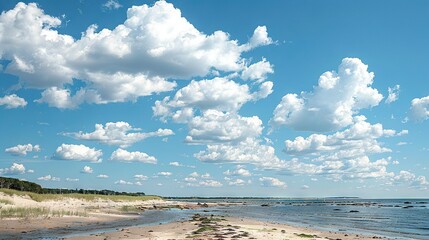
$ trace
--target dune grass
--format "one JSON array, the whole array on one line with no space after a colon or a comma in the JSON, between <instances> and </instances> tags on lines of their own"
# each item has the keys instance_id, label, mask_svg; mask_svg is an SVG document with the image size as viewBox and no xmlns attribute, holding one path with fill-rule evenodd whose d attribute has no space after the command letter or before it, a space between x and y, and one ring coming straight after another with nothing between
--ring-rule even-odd
<instances>
[{"instance_id":1,"label":"dune grass","mask_svg":"<svg viewBox=\"0 0 429 240\"><path fill-rule=\"evenodd\" d=\"M27 218L48 217L52 217L73 216L88 216L86 212L71 211L63 210L51 210L47 208L39 207L13 207L9 208L4 208L0 209L0 219L7 218Z\"/></svg>"},{"instance_id":2,"label":"dune grass","mask_svg":"<svg viewBox=\"0 0 429 240\"><path fill-rule=\"evenodd\" d=\"M13 205L13 202L7 199L0 199L0 203L2 204L9 205Z\"/></svg>"},{"instance_id":3,"label":"dune grass","mask_svg":"<svg viewBox=\"0 0 429 240\"><path fill-rule=\"evenodd\" d=\"M71 198L84 200L89 201L93 201L98 199L105 200L110 200L115 202L126 201L140 201L153 200L162 199L158 196L147 195L149 196L138 196L116 195L108 195L86 194L79 194L75 193L71 194L39 194L31 192L20 191L9 189L0 189L0 192L11 196L15 195L20 196L28 196L33 200L39 202L53 200L60 200L66 198Z\"/></svg>"}]
</instances>

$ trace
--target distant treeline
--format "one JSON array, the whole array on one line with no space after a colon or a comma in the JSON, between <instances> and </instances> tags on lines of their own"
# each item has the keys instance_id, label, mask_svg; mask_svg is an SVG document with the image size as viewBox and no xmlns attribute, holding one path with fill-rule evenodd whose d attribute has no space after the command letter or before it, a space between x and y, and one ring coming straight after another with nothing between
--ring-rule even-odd
<instances>
[{"instance_id":1,"label":"distant treeline","mask_svg":"<svg viewBox=\"0 0 429 240\"><path fill-rule=\"evenodd\" d=\"M19 179L11 178L0 177L0 188L14 189L15 190L32 192L42 194L70 194L74 193L81 194L87 194L110 195L117 195L140 196L145 196L145 193L141 192L132 193L124 192L118 192L110 190L97 190L75 189L66 189L48 188L44 188L38 184L32 182L20 180Z\"/></svg>"}]
</instances>

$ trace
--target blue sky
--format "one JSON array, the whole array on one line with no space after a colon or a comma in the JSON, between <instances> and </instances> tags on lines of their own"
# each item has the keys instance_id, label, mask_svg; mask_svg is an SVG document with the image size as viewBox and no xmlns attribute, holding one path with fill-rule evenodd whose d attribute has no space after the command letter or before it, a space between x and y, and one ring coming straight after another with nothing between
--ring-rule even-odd
<instances>
[{"instance_id":1,"label":"blue sky","mask_svg":"<svg viewBox=\"0 0 429 240\"><path fill-rule=\"evenodd\" d=\"M429 33L427 12L429 5L426 1L264 1L82 1L55 1L2 1L0 21L0 133L0 175L33 181L47 187L111 189L123 191L140 191L167 196L274 196L297 197L350 196L371 197L428 197L429 182L428 167L429 69L427 61Z\"/></svg>"}]
</instances>

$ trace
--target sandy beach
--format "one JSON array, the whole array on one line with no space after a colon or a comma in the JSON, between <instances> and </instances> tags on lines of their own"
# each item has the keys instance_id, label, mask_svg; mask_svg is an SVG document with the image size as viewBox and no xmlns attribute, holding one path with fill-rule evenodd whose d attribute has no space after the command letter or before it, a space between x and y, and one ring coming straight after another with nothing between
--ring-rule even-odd
<instances>
[{"instance_id":1,"label":"sandy beach","mask_svg":"<svg viewBox=\"0 0 429 240\"><path fill-rule=\"evenodd\" d=\"M0 192L0 199L4 200L1 205L2 209L23 207L30 208L45 208L55 211L78 213L71 215L64 214L60 216L52 215L46 215L37 217L11 218L3 217L0 221L0 239L28 239L46 237L52 237L52 233L63 234L65 239L184 239L373 239L379 237L352 234L341 232L325 232L307 228L291 226L283 224L258 221L253 219L232 217L220 215L214 215L205 210L178 221L148 226L134 223L143 211L151 211L156 213L160 210L179 209L196 209L217 206L213 203L203 204L194 202L167 201L162 199L142 201L114 201L103 199L97 199L90 201L72 198L64 198L60 200L36 201L27 196L7 195ZM124 223L119 227L111 223Z\"/></svg>"}]
</instances>

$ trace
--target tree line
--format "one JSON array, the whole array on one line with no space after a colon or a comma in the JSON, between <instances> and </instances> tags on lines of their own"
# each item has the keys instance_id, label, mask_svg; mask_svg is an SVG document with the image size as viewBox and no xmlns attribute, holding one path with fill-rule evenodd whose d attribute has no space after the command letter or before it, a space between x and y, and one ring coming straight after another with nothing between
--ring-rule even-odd
<instances>
[{"instance_id":1,"label":"tree line","mask_svg":"<svg viewBox=\"0 0 429 240\"><path fill-rule=\"evenodd\" d=\"M110 195L118 195L139 196L143 196L146 194L143 192L130 193L128 192L119 192L111 190L99 190L77 189L72 189L50 188L44 188L40 185L32 182L21 180L13 178L0 177L0 188L12 189L20 191L24 191L36 193L41 194L73 194L71 193L80 194L87 194Z\"/></svg>"}]
</instances>

